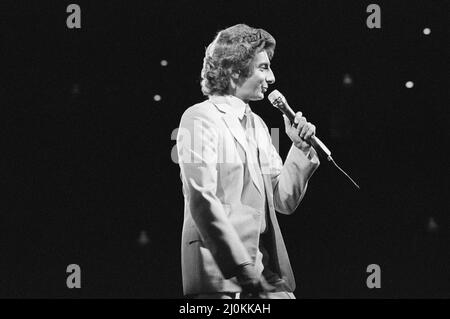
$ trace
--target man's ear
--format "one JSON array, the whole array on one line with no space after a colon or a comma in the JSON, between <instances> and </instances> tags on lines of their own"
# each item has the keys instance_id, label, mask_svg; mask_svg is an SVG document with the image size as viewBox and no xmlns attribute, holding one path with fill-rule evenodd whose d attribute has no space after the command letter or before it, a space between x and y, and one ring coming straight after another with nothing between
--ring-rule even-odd
<instances>
[{"instance_id":1,"label":"man's ear","mask_svg":"<svg viewBox=\"0 0 450 319\"><path fill-rule=\"evenodd\" d=\"M239 80L240 74L239 72L233 71L231 74L232 81L233 80L236 82Z\"/></svg>"},{"instance_id":2,"label":"man's ear","mask_svg":"<svg viewBox=\"0 0 450 319\"><path fill-rule=\"evenodd\" d=\"M239 72L235 72L233 71L230 76L230 84L232 89L235 89L237 84L238 84L240 79L240 75Z\"/></svg>"}]
</instances>

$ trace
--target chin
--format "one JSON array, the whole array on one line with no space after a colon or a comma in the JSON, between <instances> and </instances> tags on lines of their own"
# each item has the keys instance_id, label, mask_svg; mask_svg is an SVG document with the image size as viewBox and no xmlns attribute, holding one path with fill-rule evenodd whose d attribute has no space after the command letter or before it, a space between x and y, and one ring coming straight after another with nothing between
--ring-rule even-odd
<instances>
[{"instance_id":1,"label":"chin","mask_svg":"<svg viewBox=\"0 0 450 319\"><path fill-rule=\"evenodd\" d=\"M251 99L252 101L256 101L263 100L264 98L264 94L259 94L261 95L256 96Z\"/></svg>"}]
</instances>

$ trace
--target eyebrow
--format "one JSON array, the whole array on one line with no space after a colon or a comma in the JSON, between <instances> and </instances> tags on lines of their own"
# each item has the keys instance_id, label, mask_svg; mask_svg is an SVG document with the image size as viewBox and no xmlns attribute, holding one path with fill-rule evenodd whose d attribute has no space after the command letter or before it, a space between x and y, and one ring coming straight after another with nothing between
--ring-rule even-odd
<instances>
[{"instance_id":1,"label":"eyebrow","mask_svg":"<svg viewBox=\"0 0 450 319\"><path fill-rule=\"evenodd\" d=\"M258 64L258 67L263 66L265 65L270 66L270 62L262 62Z\"/></svg>"}]
</instances>

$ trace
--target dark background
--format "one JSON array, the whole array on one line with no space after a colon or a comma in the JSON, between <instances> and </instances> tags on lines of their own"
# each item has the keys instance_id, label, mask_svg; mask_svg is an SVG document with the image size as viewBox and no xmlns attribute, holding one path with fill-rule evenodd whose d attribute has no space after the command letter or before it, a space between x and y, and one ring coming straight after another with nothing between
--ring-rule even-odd
<instances>
[{"instance_id":1,"label":"dark background","mask_svg":"<svg viewBox=\"0 0 450 319\"><path fill-rule=\"evenodd\" d=\"M317 134L332 150L334 159L362 186L359 192L325 158L311 180L306 196L294 215L279 218L298 284L297 298L450 298L448 190L448 69L448 6L445 1L375 1L381 8L381 30L366 27L368 1L141 1L75 1L81 8L81 30L66 28L68 1L13 3L1 8L0 50L2 83L0 89L1 170L0 245L0 298L49 298L71 297L102 298L182 298L180 252L183 201L178 165L170 159L175 142L171 135L186 108L203 100L199 84L204 50L219 30L240 22L266 29L278 40L272 65L276 78L274 87L284 93L293 108L300 110L318 127ZM253 110L264 118L269 127L280 128L280 153L284 159L290 146L280 113L266 100L252 104ZM79 264L82 272L82 289L66 288L66 265ZM377 263L381 268L381 289L366 288L366 266ZM351 77L352 85L343 83L345 73ZM413 89L405 88L406 81L414 81ZM421 32L426 26L432 30L429 36ZM167 67L160 64L162 59L169 61ZM162 101L152 99L158 93Z\"/></svg>"}]
</instances>

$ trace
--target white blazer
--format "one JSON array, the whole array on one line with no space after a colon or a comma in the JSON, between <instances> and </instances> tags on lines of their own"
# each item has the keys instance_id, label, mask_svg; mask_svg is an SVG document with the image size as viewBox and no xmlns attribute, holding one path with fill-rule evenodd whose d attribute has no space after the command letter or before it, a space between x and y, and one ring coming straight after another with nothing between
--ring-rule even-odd
<instances>
[{"instance_id":1,"label":"white blazer","mask_svg":"<svg viewBox=\"0 0 450 319\"><path fill-rule=\"evenodd\" d=\"M237 292L242 291L235 278L237 266L247 262L257 263L258 248L261 231L261 218L266 213L267 225L273 233L270 253L276 264L275 271L285 283L283 290L293 292L295 288L295 282L289 259L275 212L290 214L295 211L305 193L309 179L320 164L318 157L313 147L308 155L293 145L290 150L284 164L272 143L267 127L261 118L254 113L256 139L258 145L264 188L260 183L253 168L248 167L253 183L244 183L244 165L252 159L247 143L245 132L231 106L232 98L213 95L210 99L190 107L182 115L177 137L177 147L185 206L181 245L183 289L185 295L214 292ZM266 196L268 211L264 208L264 196Z\"/></svg>"}]
</instances>

